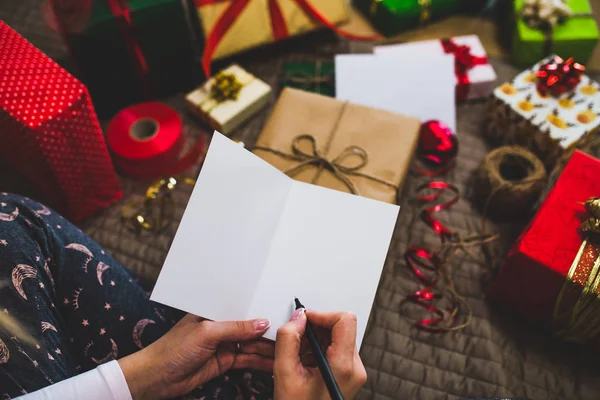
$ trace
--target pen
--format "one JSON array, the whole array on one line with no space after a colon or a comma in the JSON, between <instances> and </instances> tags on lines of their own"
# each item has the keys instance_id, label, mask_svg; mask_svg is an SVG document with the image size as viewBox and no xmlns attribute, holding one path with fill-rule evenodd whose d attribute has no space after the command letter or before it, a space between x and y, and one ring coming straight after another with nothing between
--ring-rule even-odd
<instances>
[{"instance_id":1,"label":"pen","mask_svg":"<svg viewBox=\"0 0 600 400\"><path fill-rule=\"evenodd\" d=\"M334 377L332 372L315 334L312 324L307 319L305 333L315 359L332 400L343 400L343 397ZM296 309L305 308L297 297L294 300Z\"/></svg>"}]
</instances>

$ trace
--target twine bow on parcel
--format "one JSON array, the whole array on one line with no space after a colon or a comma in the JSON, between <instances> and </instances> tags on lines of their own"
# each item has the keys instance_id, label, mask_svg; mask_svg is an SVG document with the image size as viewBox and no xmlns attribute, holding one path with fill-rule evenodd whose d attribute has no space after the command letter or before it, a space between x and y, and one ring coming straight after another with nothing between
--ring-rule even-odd
<instances>
[{"instance_id":1,"label":"twine bow on parcel","mask_svg":"<svg viewBox=\"0 0 600 400\"><path fill-rule=\"evenodd\" d=\"M399 188L394 184L373 176L358 171L368 164L368 154L366 150L360 147L351 145L342 150L335 158L331 159L319 149L316 138L308 134L302 134L295 137L292 142L291 147L292 153L287 153L267 147L261 146L255 146L255 149L266 151L277 155L289 160L297 161L300 163L282 172L289 176L293 176L308 166L314 166L318 168L317 172L311 181L314 185L318 179L322 171L325 169L329 171L348 188L351 194L360 195L355 183L350 178L350 176L360 176L385 185L397 190ZM358 157L358 163L349 164L348 160L353 157ZM302 149L302 142L309 145L310 150L306 151Z\"/></svg>"}]
</instances>

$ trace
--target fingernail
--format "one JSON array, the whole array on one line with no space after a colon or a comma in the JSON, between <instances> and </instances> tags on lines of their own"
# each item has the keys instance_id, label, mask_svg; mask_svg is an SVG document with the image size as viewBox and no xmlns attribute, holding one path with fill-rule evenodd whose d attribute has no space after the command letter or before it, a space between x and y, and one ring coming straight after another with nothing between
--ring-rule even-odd
<instances>
[{"instance_id":1,"label":"fingernail","mask_svg":"<svg viewBox=\"0 0 600 400\"><path fill-rule=\"evenodd\" d=\"M300 308L293 313L290 320L293 321L300 319L304 314L306 309Z\"/></svg>"},{"instance_id":2,"label":"fingernail","mask_svg":"<svg viewBox=\"0 0 600 400\"><path fill-rule=\"evenodd\" d=\"M252 322L256 331L263 331L267 329L270 325L270 321L267 319L258 319Z\"/></svg>"}]
</instances>

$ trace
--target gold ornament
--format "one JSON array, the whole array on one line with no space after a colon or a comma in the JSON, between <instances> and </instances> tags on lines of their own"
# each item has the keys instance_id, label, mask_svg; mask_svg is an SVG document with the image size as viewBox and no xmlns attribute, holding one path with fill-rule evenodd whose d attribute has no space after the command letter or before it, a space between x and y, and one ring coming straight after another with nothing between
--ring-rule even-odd
<instances>
[{"instance_id":1,"label":"gold ornament","mask_svg":"<svg viewBox=\"0 0 600 400\"><path fill-rule=\"evenodd\" d=\"M563 98L558 101L559 104L562 108L569 109L573 108L576 104L571 98L565 97L567 98Z\"/></svg>"},{"instance_id":2,"label":"gold ornament","mask_svg":"<svg viewBox=\"0 0 600 400\"><path fill-rule=\"evenodd\" d=\"M581 123L586 124L591 122L595 120L596 118L596 113L590 110L585 110L577 115L577 120Z\"/></svg>"},{"instance_id":3,"label":"gold ornament","mask_svg":"<svg viewBox=\"0 0 600 400\"><path fill-rule=\"evenodd\" d=\"M507 83L502 84L500 87L500 89L504 94L509 95L514 95L517 93L517 89L512 84L507 82Z\"/></svg>"},{"instance_id":4,"label":"gold ornament","mask_svg":"<svg viewBox=\"0 0 600 400\"><path fill-rule=\"evenodd\" d=\"M537 74L532 72L525 76L524 81L527 83L533 83L537 82Z\"/></svg>"},{"instance_id":5,"label":"gold ornament","mask_svg":"<svg viewBox=\"0 0 600 400\"><path fill-rule=\"evenodd\" d=\"M568 127L567 123L556 113L554 113L547 116L547 120L553 125L561 129L565 129Z\"/></svg>"},{"instance_id":6,"label":"gold ornament","mask_svg":"<svg viewBox=\"0 0 600 400\"><path fill-rule=\"evenodd\" d=\"M587 85L583 85L580 90L582 94L592 96L590 95L595 95L598 91L598 90L595 86L590 84L585 84Z\"/></svg>"}]
</instances>

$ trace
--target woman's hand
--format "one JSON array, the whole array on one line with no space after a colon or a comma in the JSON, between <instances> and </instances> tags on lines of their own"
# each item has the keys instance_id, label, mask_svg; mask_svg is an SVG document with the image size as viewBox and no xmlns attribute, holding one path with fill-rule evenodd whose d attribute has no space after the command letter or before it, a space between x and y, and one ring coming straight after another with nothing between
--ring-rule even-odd
<instances>
[{"instance_id":1,"label":"woman's hand","mask_svg":"<svg viewBox=\"0 0 600 400\"><path fill-rule=\"evenodd\" d=\"M133 399L151 399L170 398L186 394L202 384L232 368L248 368L272 371L274 348L272 343L260 340L270 325L268 320L260 320L229 322L213 322L188 314L164 336L149 346L136 353L118 360L129 387ZM238 351L236 343L241 343Z\"/></svg>"},{"instance_id":2,"label":"woman's hand","mask_svg":"<svg viewBox=\"0 0 600 400\"><path fill-rule=\"evenodd\" d=\"M275 351L274 376L275 400L292 399L297 400L330 399L328 392L318 369L305 367L300 358L300 353L302 338L306 326L307 316L314 326L331 330L331 343L326 350L325 354L334 376L343 395L346 400L352 399L366 382L367 376L356 347L356 332L357 328L356 317L350 313L323 313L299 309L292 316L291 320L278 330Z\"/></svg>"}]
</instances>

